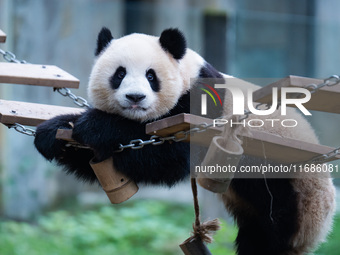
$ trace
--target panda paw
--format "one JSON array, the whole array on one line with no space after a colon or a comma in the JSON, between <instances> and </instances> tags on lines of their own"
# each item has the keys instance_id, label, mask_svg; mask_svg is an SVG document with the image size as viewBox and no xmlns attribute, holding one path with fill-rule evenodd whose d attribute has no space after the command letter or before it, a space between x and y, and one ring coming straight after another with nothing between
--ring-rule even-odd
<instances>
[{"instance_id":1,"label":"panda paw","mask_svg":"<svg viewBox=\"0 0 340 255\"><path fill-rule=\"evenodd\" d=\"M70 122L74 122L78 119L79 115L61 115L46 121L39 125L36 130L36 134L34 142L35 146L40 153L48 160L52 160L62 156L63 154L66 141L58 140L57 141L56 136L57 130L61 128L68 129L72 128Z\"/></svg>"},{"instance_id":2,"label":"panda paw","mask_svg":"<svg viewBox=\"0 0 340 255\"><path fill-rule=\"evenodd\" d=\"M118 149L118 144L117 139L120 139L116 132L117 128L117 117L114 115L108 114L97 109L90 109L83 114L74 124L72 138L78 142L82 144L90 147L94 151L95 157L97 161L101 161L106 159L113 155L114 150Z\"/></svg>"}]
</instances>

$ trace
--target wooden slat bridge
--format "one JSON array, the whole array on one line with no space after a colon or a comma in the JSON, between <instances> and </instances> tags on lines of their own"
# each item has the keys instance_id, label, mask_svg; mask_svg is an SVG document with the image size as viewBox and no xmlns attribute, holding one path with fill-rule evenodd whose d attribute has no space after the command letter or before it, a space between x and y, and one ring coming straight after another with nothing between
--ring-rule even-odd
<instances>
[{"instance_id":1,"label":"wooden slat bridge","mask_svg":"<svg viewBox=\"0 0 340 255\"><path fill-rule=\"evenodd\" d=\"M297 163L307 161L317 156L322 155L334 150L334 148L330 147L296 140L288 138L284 138L270 133L253 130L251 135L241 135L240 137L243 141L242 146L244 150L244 154L258 157L262 157L266 156L267 159L282 163ZM189 130L192 126L197 126L203 123L211 124L213 120L189 114L180 114L175 116L169 117L146 125L146 134L155 135L163 137L169 136L175 134L180 131L184 131ZM213 127L202 133L195 133L187 138L184 142L191 142L208 147L213 137L222 133L223 129L222 127ZM63 140L72 141L72 129L60 129L57 133L57 138ZM340 154L334 158L328 160L328 161L340 159Z\"/></svg>"},{"instance_id":2,"label":"wooden slat bridge","mask_svg":"<svg viewBox=\"0 0 340 255\"><path fill-rule=\"evenodd\" d=\"M325 154L335 149L331 147L304 142L278 136L273 134L252 130L252 135L242 135L244 153L247 155L262 157L266 154L266 158L283 163L293 163L306 161L319 155ZM12 101L0 100L0 122L6 125L12 125L15 123L31 126L35 126L46 120L58 115L65 114L78 114L85 110L79 108L55 106ZM191 126L199 125L203 123L212 123L212 120L189 114L181 114L167 118L148 124L146 128L146 133L152 135L163 136L161 137L172 135L180 131L189 130ZM203 133L196 133L187 139L186 142L191 141L205 146L209 146L211 139L222 132L222 128L214 127ZM72 130L59 130L57 134L57 138L72 141ZM339 155L331 160L340 159Z\"/></svg>"},{"instance_id":3,"label":"wooden slat bridge","mask_svg":"<svg viewBox=\"0 0 340 255\"><path fill-rule=\"evenodd\" d=\"M242 135L243 142L242 146L246 155L262 157L266 154L266 158L283 163L293 163L306 161L319 155L325 154L335 149L331 147L304 142L282 137L268 133L252 130L252 135ZM31 126L35 126L44 121L58 115L71 113L78 114L85 110L78 108L54 106L30 103L0 100L0 122L6 125L11 125L15 123ZM189 114L181 114L163 119L147 125L146 129L146 133L151 135L166 136L172 135L180 131L189 130L191 126L199 125L203 123L212 123L212 120ZM196 133L187 139L186 142L191 141L205 146L209 146L212 137L222 133L222 128L214 127L203 133ZM64 139L68 141L72 141L72 134L71 130L60 130L57 135L57 139ZM331 160L340 159L340 156L337 156Z\"/></svg>"},{"instance_id":4,"label":"wooden slat bridge","mask_svg":"<svg viewBox=\"0 0 340 255\"><path fill-rule=\"evenodd\" d=\"M79 88L79 80L75 77L58 67L51 65L45 65L25 64L1 62L0 65L0 83L13 84L18 84L40 86L45 86L55 88ZM0 123L10 126L16 123L29 126L36 126L46 120L62 114L78 114L85 110L78 108L57 106L5 100L0 99ZM6 34L0 29L0 42L5 42Z\"/></svg>"},{"instance_id":5,"label":"wooden slat bridge","mask_svg":"<svg viewBox=\"0 0 340 255\"><path fill-rule=\"evenodd\" d=\"M268 133L252 130L252 135L242 135L244 154L261 157L265 156L268 159L284 163L290 163L303 162L311 159L319 155L325 154L333 150L331 147L304 142L282 137ZM10 63L0 63L0 83L25 84L30 85L47 86L57 88L67 87L70 88L79 88L79 80L66 72L54 66ZM5 125L10 126L16 123L29 126L35 126L46 120L58 115L65 114L78 114L85 110L78 108L56 106L4 100L0 100L0 122ZM212 120L188 114L180 114L178 115L163 119L147 125L146 129L146 133L151 135L166 136L172 135L180 131L189 130L191 127L205 123L211 124ZM307 109L336 113L340 113L340 86L335 86L329 87L325 86L312 95L312 99L304 105ZM255 91L253 95L254 101L262 103L271 103L271 95L273 87L277 87L279 91L283 87L305 87L311 84L320 84L322 80L294 76L290 76L274 83ZM212 137L221 134L222 128L215 127L209 129L203 133L196 133L188 137L186 142L191 141L205 146L209 145ZM57 134L57 138L72 141L72 130L59 130ZM0 29L0 42L5 41L5 35ZM339 154L331 160L340 159Z\"/></svg>"}]
</instances>

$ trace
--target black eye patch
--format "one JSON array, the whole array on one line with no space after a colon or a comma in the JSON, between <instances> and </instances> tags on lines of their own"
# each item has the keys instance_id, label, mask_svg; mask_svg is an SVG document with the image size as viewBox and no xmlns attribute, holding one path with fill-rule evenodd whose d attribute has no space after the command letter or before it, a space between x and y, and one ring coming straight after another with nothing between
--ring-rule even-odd
<instances>
[{"instance_id":1,"label":"black eye patch","mask_svg":"<svg viewBox=\"0 0 340 255\"><path fill-rule=\"evenodd\" d=\"M124 67L120 66L121 67L118 67L115 73L111 76L109 81L112 88L114 89L118 89L122 81L126 75L126 69Z\"/></svg>"},{"instance_id":2,"label":"black eye patch","mask_svg":"<svg viewBox=\"0 0 340 255\"><path fill-rule=\"evenodd\" d=\"M149 69L146 73L146 77L153 91L158 92L160 90L160 86L159 81L155 72L153 69Z\"/></svg>"}]
</instances>

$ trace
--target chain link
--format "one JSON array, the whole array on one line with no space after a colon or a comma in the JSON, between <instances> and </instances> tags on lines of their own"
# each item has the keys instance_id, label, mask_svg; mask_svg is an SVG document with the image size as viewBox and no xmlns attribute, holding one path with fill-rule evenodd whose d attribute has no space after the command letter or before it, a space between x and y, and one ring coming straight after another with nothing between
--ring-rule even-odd
<instances>
[{"instance_id":1,"label":"chain link","mask_svg":"<svg viewBox=\"0 0 340 255\"><path fill-rule=\"evenodd\" d=\"M91 108L91 107L85 99L72 93L70 89L66 88L55 88L56 91L63 96L71 98L75 104L81 107L84 107Z\"/></svg>"},{"instance_id":2,"label":"chain link","mask_svg":"<svg viewBox=\"0 0 340 255\"><path fill-rule=\"evenodd\" d=\"M245 110L244 113L244 117L239 118L238 122L239 121L242 121L248 118L250 114L251 116L252 112L248 110Z\"/></svg>"},{"instance_id":3,"label":"chain link","mask_svg":"<svg viewBox=\"0 0 340 255\"><path fill-rule=\"evenodd\" d=\"M150 140L135 139L130 141L130 143L125 145L120 144L119 149L114 152L121 152L126 149L142 149L146 145L150 144L155 146L163 144L166 141L171 141L178 142L186 140L189 136L195 133L200 133L206 131L214 125L212 124L203 123L185 131L180 131L170 136L165 137L161 137L154 135L150 137ZM55 90L63 96L71 98L75 104L81 107L85 107L89 108L91 107L85 99L72 93L70 89L66 88L55 88ZM321 83L317 85L311 84L304 88L311 89L311 94L315 93L321 88L327 86L334 86L340 83L340 77L337 75L332 75ZM335 157L340 154L340 147L339 147L325 154L318 156L307 161L304 163L323 163L330 159ZM24 60L18 60L14 53L0 49L0 53L6 61L11 62L23 64L28 63ZM36 131L17 123L13 125L9 126L9 128L14 128L18 132L30 136L36 136ZM90 147L82 145L75 143L70 142L65 146L70 148L70 146L78 148L90 149ZM252 113L251 111L245 109L244 113L244 117L240 118L239 121L247 119ZM265 105L266 109L270 108L269 104L265 103L260 103L255 106L256 110L260 108L260 106ZM218 125L217 123L217 127L221 126L224 124ZM277 109L280 105L279 103Z\"/></svg>"},{"instance_id":4,"label":"chain link","mask_svg":"<svg viewBox=\"0 0 340 255\"><path fill-rule=\"evenodd\" d=\"M32 129L26 127L20 124L16 123L14 124L9 126L10 130L11 128L15 129L17 132L30 136L34 136L36 135L36 131Z\"/></svg>"},{"instance_id":5,"label":"chain link","mask_svg":"<svg viewBox=\"0 0 340 255\"><path fill-rule=\"evenodd\" d=\"M340 155L340 147L338 147L333 150L325 154L319 155L303 163L304 164L322 164L339 155Z\"/></svg>"},{"instance_id":6,"label":"chain link","mask_svg":"<svg viewBox=\"0 0 340 255\"><path fill-rule=\"evenodd\" d=\"M23 64L25 64L28 63L24 60L19 60L17 59L15 54L9 51L5 51L1 49L0 48L0 53L7 62L18 63Z\"/></svg>"},{"instance_id":7,"label":"chain link","mask_svg":"<svg viewBox=\"0 0 340 255\"><path fill-rule=\"evenodd\" d=\"M323 87L327 86L332 87L330 86L334 86L340 83L340 77L337 75L333 75L327 78L321 83L317 85L315 84L311 84L306 86L305 88L310 89L311 89L310 92L312 94L316 92Z\"/></svg>"},{"instance_id":8,"label":"chain link","mask_svg":"<svg viewBox=\"0 0 340 255\"><path fill-rule=\"evenodd\" d=\"M131 140L129 144L125 145L120 144L119 149L114 152L121 152L126 149L140 149L144 147L145 145L149 145L150 144L155 146L163 144L166 141L180 142L185 140L191 135L195 133L205 132L206 131L211 127L214 125L212 124L203 123L203 124L198 125L186 131L180 131L170 136L162 137L154 135L150 137L150 140L145 140L139 139Z\"/></svg>"},{"instance_id":9,"label":"chain link","mask_svg":"<svg viewBox=\"0 0 340 255\"><path fill-rule=\"evenodd\" d=\"M340 77L337 75L332 75L324 80L323 82L317 85L315 84L311 84L304 87L307 89L311 89L310 92L312 94L316 92L323 87L327 86L332 87L330 86L334 86L340 83ZM244 116L239 119L239 121L242 121L246 119L253 113L248 110L245 110L244 112ZM265 110L266 110L270 109L270 105L267 103L260 103L255 106L255 107L258 111L262 105L265 105ZM278 103L277 108L278 110L281 104L281 101L279 99Z\"/></svg>"},{"instance_id":10,"label":"chain link","mask_svg":"<svg viewBox=\"0 0 340 255\"><path fill-rule=\"evenodd\" d=\"M267 103L258 103L255 107L255 109L260 110L261 105L262 106L265 106L264 110L266 110L270 109L271 106ZM242 121L246 119L252 114L254 113L250 112L252 111L246 110L245 109L243 117L239 118L238 122L239 121ZM279 100L277 107L278 110L281 104Z\"/></svg>"},{"instance_id":11,"label":"chain link","mask_svg":"<svg viewBox=\"0 0 340 255\"><path fill-rule=\"evenodd\" d=\"M155 146L163 144L166 141L180 142L188 139L189 136L195 133L201 133L206 131L210 128L214 126L214 124L212 123L213 124L202 123L186 131L180 131L170 136L162 137L154 135L150 137L150 140L146 140L144 141L140 139L131 140L129 144L125 145L120 144L119 149L114 152L120 152L124 150L129 148L132 149L140 149L144 147L144 145L148 145L150 144ZM215 126L220 127L224 125L225 124L216 124ZM225 117L224 116L222 116L217 119L221 119Z\"/></svg>"},{"instance_id":12,"label":"chain link","mask_svg":"<svg viewBox=\"0 0 340 255\"><path fill-rule=\"evenodd\" d=\"M171 141L178 142L186 140L189 136L195 133L200 133L206 131L214 125L212 124L203 123L192 128L186 131L180 131L171 136L163 137L157 136L155 135L151 136L149 140L135 139L130 141L130 143L125 145L120 144L119 149L113 152L117 153L121 152L126 149L134 149L132 150L142 149L146 145L150 145L150 144L155 146L163 144L166 141ZM319 155L307 161L303 162L303 164L322 164L339 155L340 155L340 147L338 147L333 150L325 154ZM17 123L16 123L8 127L14 129L18 132L30 136L36 136L36 131ZM72 147L84 149L92 149L88 146L79 144L76 142L69 142L64 146L68 147Z\"/></svg>"}]
</instances>

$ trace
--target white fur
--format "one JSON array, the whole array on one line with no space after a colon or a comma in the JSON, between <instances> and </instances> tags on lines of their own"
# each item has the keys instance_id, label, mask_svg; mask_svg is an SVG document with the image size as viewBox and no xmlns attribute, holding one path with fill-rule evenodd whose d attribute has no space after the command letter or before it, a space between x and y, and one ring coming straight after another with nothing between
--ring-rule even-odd
<instances>
[{"instance_id":1,"label":"white fur","mask_svg":"<svg viewBox=\"0 0 340 255\"><path fill-rule=\"evenodd\" d=\"M90 100L95 108L111 113L119 114L131 119L142 121L155 119L165 114L175 106L180 96L190 89L190 78L198 77L200 68L205 64L204 58L188 48L184 58L178 61L161 48L157 37L141 34L133 34L112 41L105 51L99 56L94 65L90 78L88 92ZM293 186L298 195L298 202L300 227L295 236L291 241L298 255L309 250L319 242L325 238L331 226L335 206L334 197L335 191L330 178L311 177L292 180ZM285 128L280 125L273 127L268 121L260 130L281 136L318 144L318 139L309 123L294 109L289 109L288 116L297 120L299 124L296 128ZM109 79L119 66L125 66L127 73L119 88L115 90L110 87ZM145 77L146 71L150 68L154 69L160 82L160 92L154 92ZM233 83L242 89L247 96L247 90L260 88L254 85L224 74L227 83ZM230 192L222 195L224 201L228 207L239 206L244 207L244 202L239 199L236 194ZM127 94L142 94L147 97L139 103L139 107L132 108L126 97ZM226 116L232 108L232 101L226 98L224 104ZM277 110L269 118L283 119ZM269 116L256 116L257 120L267 118ZM250 119L255 117L250 114Z\"/></svg>"},{"instance_id":2,"label":"white fur","mask_svg":"<svg viewBox=\"0 0 340 255\"><path fill-rule=\"evenodd\" d=\"M197 54L189 49L183 59L177 61L168 53L163 50L160 45L157 37L141 34L132 34L112 41L105 51L97 59L92 70L89 83L88 92L89 97L94 107L110 113L115 113L120 114L128 118L143 121L155 119L165 114L174 107L178 100L189 88L190 78L198 76L199 67L203 65L203 59ZM110 87L109 79L114 73L119 66L125 67L127 72L126 76L123 80L119 88L115 90ZM129 106L125 95L134 93L143 94L147 97L142 101L140 106L147 110L125 108ZM146 71L151 68L155 70L157 76L160 82L160 91L156 93L151 88L145 76Z\"/></svg>"},{"instance_id":3,"label":"white fur","mask_svg":"<svg viewBox=\"0 0 340 255\"><path fill-rule=\"evenodd\" d=\"M296 250L292 254L297 255L304 254L313 250L319 243L324 242L331 229L332 221L335 211L335 189L329 173L323 173L322 175L312 174L306 174L302 173L298 178L290 180L297 195L298 205L298 216L299 228L291 242L292 246ZM287 107L287 116L282 116L280 111L276 111L272 114L268 116L250 115L247 120L254 119L277 119L281 120L285 118L295 119L299 124L295 127L288 128L275 124L273 128L271 123L264 121L265 125L261 127L252 128L255 129L284 137L311 143L318 144L318 139L313 129L307 120L295 109ZM260 87L236 78L225 76L227 84L232 84L242 89L246 100L247 96L247 90L255 90L260 88ZM226 205L233 205L244 208L244 204L239 205L242 202L236 194L229 194L228 193L221 195ZM232 104L232 100L226 95L224 103L224 114L228 116L231 114Z\"/></svg>"}]
</instances>

